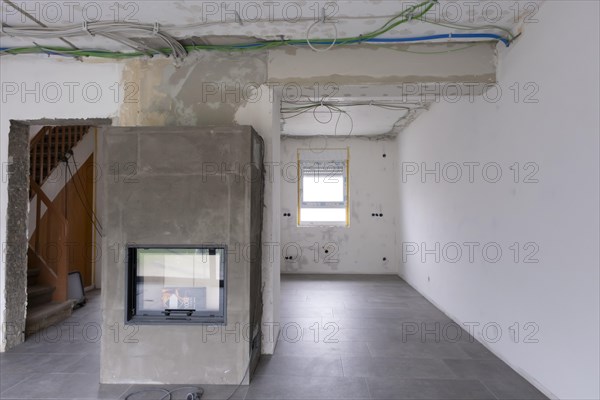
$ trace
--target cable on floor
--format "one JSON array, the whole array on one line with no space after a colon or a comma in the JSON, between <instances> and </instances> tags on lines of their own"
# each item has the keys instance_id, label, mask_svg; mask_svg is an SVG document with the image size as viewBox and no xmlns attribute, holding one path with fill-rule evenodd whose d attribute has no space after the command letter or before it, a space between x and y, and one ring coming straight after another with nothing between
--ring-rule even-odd
<instances>
[{"instance_id":1,"label":"cable on floor","mask_svg":"<svg viewBox=\"0 0 600 400\"><path fill-rule=\"evenodd\" d=\"M184 386L175 389L169 390L162 388L156 388L146 389L140 390L133 392L126 396L124 400L129 400L136 396L144 393L159 392L165 393L159 400L173 400L173 394L179 392L186 390L189 392L186 395L186 400L200 400L204 393L204 389L200 387L194 386Z\"/></svg>"},{"instance_id":2,"label":"cable on floor","mask_svg":"<svg viewBox=\"0 0 600 400\"><path fill-rule=\"evenodd\" d=\"M204 393L204 388L197 386L183 386L175 389L169 390L162 388L158 388L144 389L133 392L127 395L124 400L134 400L133 397L144 393L155 392L160 392L164 393L163 397L162 397L157 400L173 400L173 394L179 392L186 390L190 390L186 395L186 400L200 400ZM241 386L245 379L248 374L251 362L249 360L246 370L242 379L231 394L226 400L231 400L237 392Z\"/></svg>"}]
</instances>

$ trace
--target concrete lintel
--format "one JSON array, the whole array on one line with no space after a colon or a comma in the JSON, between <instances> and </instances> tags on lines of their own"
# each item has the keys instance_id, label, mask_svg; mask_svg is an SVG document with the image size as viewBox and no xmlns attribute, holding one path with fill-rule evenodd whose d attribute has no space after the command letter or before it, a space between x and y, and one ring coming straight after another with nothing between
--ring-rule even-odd
<instances>
[{"instance_id":1,"label":"concrete lintel","mask_svg":"<svg viewBox=\"0 0 600 400\"><path fill-rule=\"evenodd\" d=\"M496 57L495 44L488 42L475 43L450 43L382 46L376 45L351 46L335 48L325 52L316 52L310 49L289 47L269 51L268 70L268 79L270 84L326 85L337 85L396 84L430 82L465 82L494 83L496 78Z\"/></svg>"},{"instance_id":2,"label":"concrete lintel","mask_svg":"<svg viewBox=\"0 0 600 400\"><path fill-rule=\"evenodd\" d=\"M480 96L496 84L473 81L464 82L426 82L391 84L354 85L330 86L326 88L306 85L298 87L290 87L282 91L282 99L284 103L294 103L307 100L318 101L322 99L327 99L331 101L361 101L368 100L374 102L400 102L421 104L435 102L444 99L453 99L457 97L475 97Z\"/></svg>"}]
</instances>

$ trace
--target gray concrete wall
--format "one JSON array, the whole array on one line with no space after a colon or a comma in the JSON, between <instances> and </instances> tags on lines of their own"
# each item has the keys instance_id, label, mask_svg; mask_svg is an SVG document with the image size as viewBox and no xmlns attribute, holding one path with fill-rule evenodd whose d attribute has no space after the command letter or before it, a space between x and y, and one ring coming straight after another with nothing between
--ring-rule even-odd
<instances>
[{"instance_id":1,"label":"gray concrete wall","mask_svg":"<svg viewBox=\"0 0 600 400\"><path fill-rule=\"evenodd\" d=\"M104 135L104 170L114 172L104 176L105 243L108 253L102 259L103 330L101 353L101 383L220 384L238 384L243 380L251 355L247 332L251 316L250 297L251 268L260 271L260 257L253 265L244 250L250 246L260 228L252 228L252 223L262 219L262 207L252 203L261 200L262 180L250 179L249 170L256 174L263 168L244 168L252 163L252 142L257 140L252 128L239 126L223 128L110 128ZM227 271L227 326L188 325L124 325L126 274L125 248L128 243L166 245L226 244L229 248ZM125 168L127 164L136 166L135 174ZM119 337L113 335L116 326L119 330ZM117 168L128 173L116 174Z\"/></svg>"},{"instance_id":2,"label":"gray concrete wall","mask_svg":"<svg viewBox=\"0 0 600 400\"><path fill-rule=\"evenodd\" d=\"M7 235L7 240L3 245L3 251L6 251L6 273L5 277L6 303L6 321L3 327L5 334L5 347L9 349L23 342L24 338L27 300L27 251L28 247L27 222L29 195L29 125L12 121L8 152L9 156L8 182Z\"/></svg>"},{"instance_id":3,"label":"gray concrete wall","mask_svg":"<svg viewBox=\"0 0 600 400\"><path fill-rule=\"evenodd\" d=\"M267 52L248 54L223 54L210 52L193 54L179 67L175 67L170 59L140 60L127 61L122 78L122 87L127 87L119 114L119 124L123 126L187 126L228 125L232 124L236 111L248 103L248 98L254 99L252 89L267 81Z\"/></svg>"}]
</instances>

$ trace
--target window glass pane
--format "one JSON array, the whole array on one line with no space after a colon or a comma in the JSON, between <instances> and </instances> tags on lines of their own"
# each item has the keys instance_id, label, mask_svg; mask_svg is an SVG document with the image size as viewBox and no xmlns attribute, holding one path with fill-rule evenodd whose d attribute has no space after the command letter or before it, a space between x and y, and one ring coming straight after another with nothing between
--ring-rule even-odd
<instances>
[{"instance_id":1,"label":"window glass pane","mask_svg":"<svg viewBox=\"0 0 600 400\"><path fill-rule=\"evenodd\" d=\"M342 223L346 223L346 208L302 208L300 212L301 212L301 222L327 222Z\"/></svg>"},{"instance_id":2,"label":"window glass pane","mask_svg":"<svg viewBox=\"0 0 600 400\"><path fill-rule=\"evenodd\" d=\"M344 202L344 179L342 175L334 175L323 173L318 173L314 174L308 174L303 176L303 202Z\"/></svg>"},{"instance_id":3,"label":"window glass pane","mask_svg":"<svg viewBox=\"0 0 600 400\"><path fill-rule=\"evenodd\" d=\"M325 226L330 225L338 226L343 225L348 225L348 200L347 196L348 174L348 149L298 149L298 160L301 174L298 182L299 198L299 225L317 226L321 225Z\"/></svg>"}]
</instances>

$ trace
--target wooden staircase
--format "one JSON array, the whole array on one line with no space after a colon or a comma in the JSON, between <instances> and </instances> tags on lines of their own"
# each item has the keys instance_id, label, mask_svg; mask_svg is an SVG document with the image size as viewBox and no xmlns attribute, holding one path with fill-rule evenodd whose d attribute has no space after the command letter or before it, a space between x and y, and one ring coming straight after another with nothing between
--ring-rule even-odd
<instances>
[{"instance_id":1,"label":"wooden staircase","mask_svg":"<svg viewBox=\"0 0 600 400\"><path fill-rule=\"evenodd\" d=\"M64 158L65 154L71 151L74 146L78 143L89 130L90 126L46 126L41 129L31 141L30 146L30 179L36 182L39 186L43 186L44 183L54 170Z\"/></svg>"},{"instance_id":2,"label":"wooden staircase","mask_svg":"<svg viewBox=\"0 0 600 400\"><path fill-rule=\"evenodd\" d=\"M30 335L49 326L57 323L69 317L73 308L73 301L53 302L52 297L55 287L47 285L38 284L38 278L40 274L40 269L34 268L28 268L27 275L27 296L28 300L26 326L26 334Z\"/></svg>"},{"instance_id":3,"label":"wooden staircase","mask_svg":"<svg viewBox=\"0 0 600 400\"><path fill-rule=\"evenodd\" d=\"M74 301L67 298L68 263L66 242L68 223L60 208L50 200L42 190L42 186L64 158L89 130L89 126L45 127L30 141L30 198L35 200L35 225L34 232L29 244L28 253L26 334L30 335L49 326L57 323L69 317L73 309Z\"/></svg>"}]
</instances>

